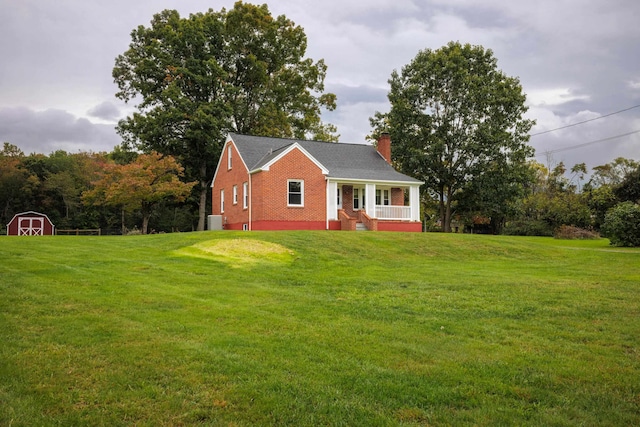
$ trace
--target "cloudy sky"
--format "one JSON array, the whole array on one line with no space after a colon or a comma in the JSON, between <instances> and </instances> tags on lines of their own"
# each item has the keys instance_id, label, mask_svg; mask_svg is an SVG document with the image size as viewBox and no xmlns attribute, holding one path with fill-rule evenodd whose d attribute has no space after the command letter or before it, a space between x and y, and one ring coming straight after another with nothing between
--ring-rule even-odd
<instances>
[{"instance_id":1,"label":"cloudy sky","mask_svg":"<svg viewBox=\"0 0 640 427\"><path fill-rule=\"evenodd\" d=\"M619 156L640 160L640 3L636 0L540 0L529 2L503 0L285 0L273 0L268 3L273 16L283 14L304 28L309 41L307 56L315 60L323 58L328 66L326 89L338 96L338 109L323 116L325 121L337 125L341 142L363 142L370 129L368 118L378 111L389 110L387 96L390 73L409 63L422 48L438 49L452 40L491 48L505 74L519 77L528 98L528 117L537 120L531 141L540 163L573 165L584 161L591 167L609 162ZM122 0L100 1L78 0L0 0L0 142L10 142L26 152L50 153L59 149L70 151L109 151L121 142L113 127L117 121L133 110L115 98L116 87L111 76L115 57L127 50L131 30L140 25L148 26L153 15L165 9L177 9L181 15L233 7L233 0Z\"/></svg>"}]
</instances>

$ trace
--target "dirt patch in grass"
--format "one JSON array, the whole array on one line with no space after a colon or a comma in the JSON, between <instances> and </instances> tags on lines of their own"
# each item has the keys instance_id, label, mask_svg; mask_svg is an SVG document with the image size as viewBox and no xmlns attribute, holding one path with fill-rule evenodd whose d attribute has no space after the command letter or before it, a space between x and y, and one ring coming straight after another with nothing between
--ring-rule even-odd
<instances>
[{"instance_id":1,"label":"dirt patch in grass","mask_svg":"<svg viewBox=\"0 0 640 427\"><path fill-rule=\"evenodd\" d=\"M223 262L231 266L238 267L249 264L266 263L288 263L293 260L295 253L291 250L279 244L258 240L238 238L239 239L226 239L205 241L176 251L183 255L214 259L217 261Z\"/></svg>"}]
</instances>

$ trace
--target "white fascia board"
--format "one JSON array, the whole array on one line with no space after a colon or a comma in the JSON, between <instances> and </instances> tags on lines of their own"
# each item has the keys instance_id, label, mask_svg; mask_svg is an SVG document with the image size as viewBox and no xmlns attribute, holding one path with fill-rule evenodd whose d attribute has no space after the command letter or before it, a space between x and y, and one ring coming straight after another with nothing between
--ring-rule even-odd
<instances>
[{"instance_id":1,"label":"white fascia board","mask_svg":"<svg viewBox=\"0 0 640 427\"><path fill-rule=\"evenodd\" d=\"M391 186L395 185L412 186L420 186L425 183L421 181L416 182L414 181L401 181L379 180L358 179L348 178L327 177L327 180L330 181L342 182L347 184L349 183L364 184L368 183L371 184Z\"/></svg>"},{"instance_id":2,"label":"white fascia board","mask_svg":"<svg viewBox=\"0 0 640 427\"><path fill-rule=\"evenodd\" d=\"M251 173L262 171L268 171L270 167L289 153L295 149L299 150L320 169L325 176L330 172L324 166L307 151L301 146L296 142L287 147L284 151L275 157L263 166L250 172Z\"/></svg>"}]
</instances>

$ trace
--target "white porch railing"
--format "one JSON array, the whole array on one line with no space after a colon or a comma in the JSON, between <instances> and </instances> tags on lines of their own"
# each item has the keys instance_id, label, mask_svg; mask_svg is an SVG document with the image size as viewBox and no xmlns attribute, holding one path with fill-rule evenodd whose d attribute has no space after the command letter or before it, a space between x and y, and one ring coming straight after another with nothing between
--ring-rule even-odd
<instances>
[{"instance_id":1,"label":"white porch railing","mask_svg":"<svg viewBox=\"0 0 640 427\"><path fill-rule=\"evenodd\" d=\"M375 210L375 217L379 219L388 220L411 220L411 206L403 206L381 205L376 205Z\"/></svg>"}]
</instances>

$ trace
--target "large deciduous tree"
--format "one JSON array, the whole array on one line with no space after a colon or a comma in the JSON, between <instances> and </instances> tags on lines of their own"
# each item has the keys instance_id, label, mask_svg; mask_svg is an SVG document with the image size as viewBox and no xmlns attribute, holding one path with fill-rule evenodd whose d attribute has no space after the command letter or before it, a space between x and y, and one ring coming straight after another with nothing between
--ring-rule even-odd
<instances>
[{"instance_id":1,"label":"large deciduous tree","mask_svg":"<svg viewBox=\"0 0 640 427\"><path fill-rule=\"evenodd\" d=\"M495 193L501 185L513 186L514 176L527 179L527 175L513 170L526 167L526 161L533 153L533 149L527 144L529 131L535 122L522 118L526 110L525 95L517 78L507 76L499 70L492 51L479 46L452 42L438 50L423 49L400 73L394 70L389 81L391 87L388 96L392 108L387 114L377 113L371 120L375 134L388 130L394 142L393 159L404 172L424 181L429 195L438 198L443 231L451 231L452 203L461 196L465 188L479 190L469 183L483 177L483 185L498 186L491 191ZM519 194L509 188L509 194Z\"/></svg>"},{"instance_id":2,"label":"large deciduous tree","mask_svg":"<svg viewBox=\"0 0 640 427\"><path fill-rule=\"evenodd\" d=\"M321 108L335 109L335 94L323 93L326 67L322 60L315 62L305 57L307 43L305 31L284 16L272 17L266 5L258 6L237 2L233 9L194 14L182 19L176 10L166 10L154 16L149 27L140 26L131 33L132 41L128 50L116 58L113 76L119 90L116 96L122 100L138 102L137 112L118 123L118 130L127 146L174 156L185 166L187 176L199 182L199 230L204 229L205 209L209 184L218 160L224 136L228 131L268 136L337 140L336 128L321 121Z\"/></svg>"},{"instance_id":3,"label":"large deciduous tree","mask_svg":"<svg viewBox=\"0 0 640 427\"><path fill-rule=\"evenodd\" d=\"M178 179L183 176L183 169L172 156L163 156L155 151L150 153L138 156L134 162L123 165L112 163L106 164L101 177L93 183L93 188L83 193L83 200L88 203L96 205L117 206L126 211L140 210L143 219L142 233L147 234L149 219L154 209L159 203L169 200L179 202L183 201L197 182L185 183Z\"/></svg>"}]
</instances>

